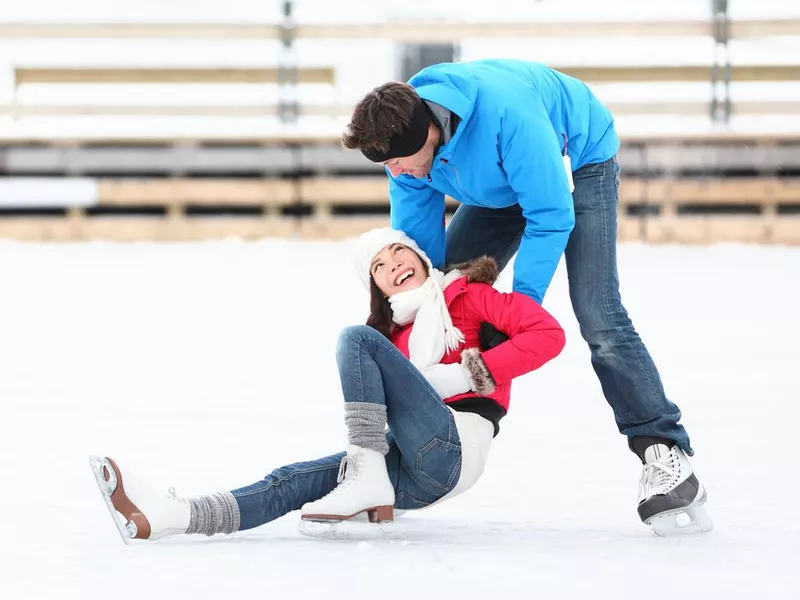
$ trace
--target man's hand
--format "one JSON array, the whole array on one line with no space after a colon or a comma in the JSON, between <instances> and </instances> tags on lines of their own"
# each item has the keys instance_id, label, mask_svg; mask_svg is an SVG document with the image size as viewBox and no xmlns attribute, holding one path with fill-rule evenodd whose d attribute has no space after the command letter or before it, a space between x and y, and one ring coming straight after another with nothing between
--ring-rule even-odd
<instances>
[{"instance_id":1,"label":"man's hand","mask_svg":"<svg viewBox=\"0 0 800 600\"><path fill-rule=\"evenodd\" d=\"M486 351L497 346L510 339L509 336L495 328L491 323L485 321L481 323L479 334L479 338L482 350Z\"/></svg>"},{"instance_id":2,"label":"man's hand","mask_svg":"<svg viewBox=\"0 0 800 600\"><path fill-rule=\"evenodd\" d=\"M424 369L423 374L428 381L439 394L444 399L460 394L475 390L468 369L460 363L454 363L452 364L436 364Z\"/></svg>"}]
</instances>

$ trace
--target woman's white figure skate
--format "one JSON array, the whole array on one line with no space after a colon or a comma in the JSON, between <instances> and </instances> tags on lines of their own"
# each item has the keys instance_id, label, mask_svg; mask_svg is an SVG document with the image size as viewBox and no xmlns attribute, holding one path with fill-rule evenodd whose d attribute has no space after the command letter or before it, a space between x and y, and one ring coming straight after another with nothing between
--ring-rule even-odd
<instances>
[{"instance_id":1,"label":"woman's white figure skate","mask_svg":"<svg viewBox=\"0 0 800 600\"><path fill-rule=\"evenodd\" d=\"M104 501L125 544L130 544L130 539L155 540L174 535L186 533L190 523L191 509L187 500L176 496L173 491L169 493L157 492L142 482L127 469L124 474L112 458L91 456L90 465Z\"/></svg>"},{"instance_id":2,"label":"woman's white figure skate","mask_svg":"<svg viewBox=\"0 0 800 600\"><path fill-rule=\"evenodd\" d=\"M691 465L683 451L676 445L671 448L662 444L653 444L644 452L645 462L640 483L638 512L642 521L650 526L658 536L667 536L710 531L714 524L703 506L707 498L706 491L693 472Z\"/></svg>"},{"instance_id":3,"label":"woman's white figure skate","mask_svg":"<svg viewBox=\"0 0 800 600\"><path fill-rule=\"evenodd\" d=\"M339 484L335 489L319 500L305 504L301 509L300 533L314 537L330 537L334 538L351 537L337 526L344 521L362 521L365 514L370 523L380 524L392 522L394 518L395 491L387 472L385 457L379 452L353 445L349 445L346 456L342 460L337 480ZM364 537L364 527L360 527L356 537Z\"/></svg>"}]
</instances>

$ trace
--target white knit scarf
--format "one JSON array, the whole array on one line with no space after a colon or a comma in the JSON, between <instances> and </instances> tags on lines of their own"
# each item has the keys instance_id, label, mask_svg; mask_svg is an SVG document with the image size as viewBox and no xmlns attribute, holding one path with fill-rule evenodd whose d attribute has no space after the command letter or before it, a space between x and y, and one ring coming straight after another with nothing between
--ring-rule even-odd
<instances>
[{"instance_id":1,"label":"white knit scarf","mask_svg":"<svg viewBox=\"0 0 800 600\"><path fill-rule=\"evenodd\" d=\"M409 340L409 359L420 370L440 362L446 351L455 350L464 340L463 333L453 325L444 297L443 291L452 283L464 275L456 269L446 275L434 268L429 268L429 278L417 289L398 293L389 298L395 323L402 326L414 321Z\"/></svg>"}]
</instances>

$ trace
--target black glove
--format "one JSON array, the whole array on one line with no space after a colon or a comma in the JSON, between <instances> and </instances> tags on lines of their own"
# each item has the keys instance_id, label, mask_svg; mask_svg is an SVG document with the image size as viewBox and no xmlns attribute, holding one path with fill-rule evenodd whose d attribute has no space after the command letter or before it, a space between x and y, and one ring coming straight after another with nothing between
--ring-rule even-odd
<instances>
[{"instance_id":1,"label":"black glove","mask_svg":"<svg viewBox=\"0 0 800 600\"><path fill-rule=\"evenodd\" d=\"M481 322L479 334L480 345L482 350L486 351L497 346L510 339L509 336L495 328L490 322Z\"/></svg>"}]
</instances>

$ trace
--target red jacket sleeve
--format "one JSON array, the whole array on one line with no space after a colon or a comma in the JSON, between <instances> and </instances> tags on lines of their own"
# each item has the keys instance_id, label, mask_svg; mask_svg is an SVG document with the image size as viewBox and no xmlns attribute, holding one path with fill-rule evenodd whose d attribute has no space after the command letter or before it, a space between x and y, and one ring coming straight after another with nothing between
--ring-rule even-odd
<instances>
[{"instance_id":1,"label":"red jacket sleeve","mask_svg":"<svg viewBox=\"0 0 800 600\"><path fill-rule=\"evenodd\" d=\"M540 367L558 355L565 345L565 334L559 323L543 308L529 297L520 293L503 293L486 284L473 283L474 291L468 295L479 318L488 322L511 338L507 341L480 354L496 384L502 384Z\"/></svg>"}]
</instances>

